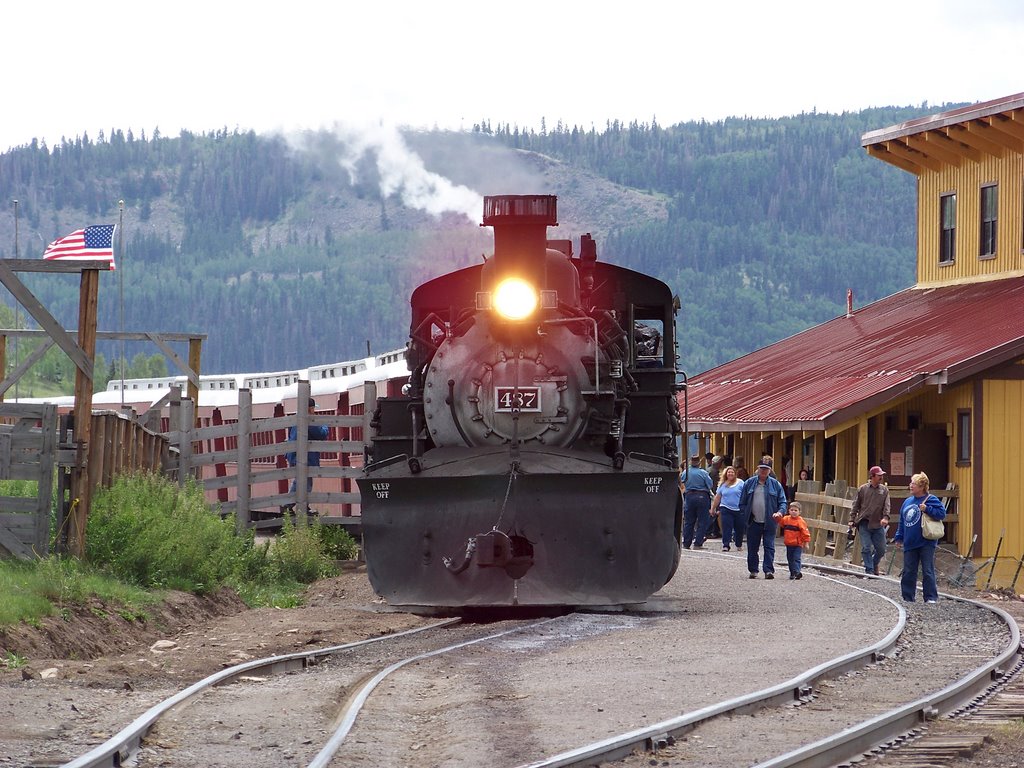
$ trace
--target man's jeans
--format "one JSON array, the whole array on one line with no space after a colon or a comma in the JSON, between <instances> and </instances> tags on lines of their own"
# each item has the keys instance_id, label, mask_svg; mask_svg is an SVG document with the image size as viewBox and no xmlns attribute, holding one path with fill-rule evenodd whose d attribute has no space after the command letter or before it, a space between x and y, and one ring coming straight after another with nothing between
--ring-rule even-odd
<instances>
[{"instance_id":1,"label":"man's jeans","mask_svg":"<svg viewBox=\"0 0 1024 768\"><path fill-rule=\"evenodd\" d=\"M711 500L710 495L703 493L685 493L684 498L684 506L683 547L688 548L693 544L701 547L704 543L710 520L710 512Z\"/></svg>"},{"instance_id":2,"label":"man's jeans","mask_svg":"<svg viewBox=\"0 0 1024 768\"><path fill-rule=\"evenodd\" d=\"M748 572L756 574L758 570L760 551L763 543L764 554L761 566L766 574L770 573L774 574L775 541L777 526L773 518L769 518L766 523L750 522L747 528L748 547L747 554Z\"/></svg>"},{"instance_id":3,"label":"man's jeans","mask_svg":"<svg viewBox=\"0 0 1024 768\"><path fill-rule=\"evenodd\" d=\"M861 550L865 572L869 574L880 568L886 551L886 528L869 529L867 524L860 525Z\"/></svg>"}]
</instances>

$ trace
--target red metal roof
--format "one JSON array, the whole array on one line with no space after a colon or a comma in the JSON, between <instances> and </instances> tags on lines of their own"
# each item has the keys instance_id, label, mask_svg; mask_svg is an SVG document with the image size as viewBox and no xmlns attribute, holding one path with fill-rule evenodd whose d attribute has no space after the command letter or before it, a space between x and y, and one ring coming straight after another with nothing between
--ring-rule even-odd
<instances>
[{"instance_id":1,"label":"red metal roof","mask_svg":"<svg viewBox=\"0 0 1024 768\"><path fill-rule=\"evenodd\" d=\"M908 289L691 378L688 391L689 425L690 431L768 431L828 429L926 385L948 385L1024 355L1024 276L942 287Z\"/></svg>"}]
</instances>

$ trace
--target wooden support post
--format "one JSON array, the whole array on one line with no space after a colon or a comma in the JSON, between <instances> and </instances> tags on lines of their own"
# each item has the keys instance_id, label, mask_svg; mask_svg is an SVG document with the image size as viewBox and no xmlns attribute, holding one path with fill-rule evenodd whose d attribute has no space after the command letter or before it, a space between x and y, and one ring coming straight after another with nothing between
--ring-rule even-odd
<instances>
[{"instance_id":1,"label":"wooden support post","mask_svg":"<svg viewBox=\"0 0 1024 768\"><path fill-rule=\"evenodd\" d=\"M857 478L867 477L869 465L868 461L869 447L868 443L869 427L869 420L866 416L858 420L858 437L857 460L855 470L851 476L854 480L853 486L858 488Z\"/></svg>"},{"instance_id":2,"label":"wooden support post","mask_svg":"<svg viewBox=\"0 0 1024 768\"><path fill-rule=\"evenodd\" d=\"M7 340L6 334L0 334L0 380L6 375L6 362ZM5 392L0 392L0 402L3 402L5 396Z\"/></svg>"},{"instance_id":3,"label":"wooden support post","mask_svg":"<svg viewBox=\"0 0 1024 768\"><path fill-rule=\"evenodd\" d=\"M236 530L240 533L248 527L250 523L251 475L251 464L250 455L252 426L252 394L250 389L244 388L239 391L238 402L239 406L237 442L237 467L236 516Z\"/></svg>"},{"instance_id":4,"label":"wooden support post","mask_svg":"<svg viewBox=\"0 0 1024 768\"><path fill-rule=\"evenodd\" d=\"M814 434L814 458L813 479L820 481L824 484L825 462L825 450L824 452L825 434L822 430Z\"/></svg>"},{"instance_id":5,"label":"wooden support post","mask_svg":"<svg viewBox=\"0 0 1024 768\"><path fill-rule=\"evenodd\" d=\"M86 372L80 366L76 371L74 395L74 435L76 451L76 466L72 473L71 485L72 505L73 510L69 529L69 550L74 557L80 558L84 557L86 532L91 496L87 462L91 428L93 370ZM81 273L79 306L78 345L90 363L94 365L97 322L99 271L95 269L85 269Z\"/></svg>"},{"instance_id":6,"label":"wooden support post","mask_svg":"<svg viewBox=\"0 0 1024 768\"><path fill-rule=\"evenodd\" d=\"M202 342L201 338L194 337L189 340L189 367L198 377L201 373L201 348ZM195 427L201 426L199 422L199 392L198 385L189 378L187 389L187 396L195 404Z\"/></svg>"},{"instance_id":7,"label":"wooden support post","mask_svg":"<svg viewBox=\"0 0 1024 768\"><path fill-rule=\"evenodd\" d=\"M309 510L308 489L309 468L308 461L308 432L309 416L307 403L310 397L310 382L306 380L299 380L297 387L296 414L296 442L293 448L296 454L295 496L293 500L295 504L296 520L298 525L305 525L307 521L306 514Z\"/></svg>"}]
</instances>

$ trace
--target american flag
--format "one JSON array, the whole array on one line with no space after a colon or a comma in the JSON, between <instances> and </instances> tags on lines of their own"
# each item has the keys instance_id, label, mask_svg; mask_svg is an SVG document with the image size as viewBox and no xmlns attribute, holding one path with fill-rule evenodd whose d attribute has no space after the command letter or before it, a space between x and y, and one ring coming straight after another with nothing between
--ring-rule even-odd
<instances>
[{"instance_id":1,"label":"american flag","mask_svg":"<svg viewBox=\"0 0 1024 768\"><path fill-rule=\"evenodd\" d=\"M46 248L43 255L43 259L67 259L83 261L88 260L109 260L111 270L115 269L112 244L115 225L96 225L77 230L66 236L50 243Z\"/></svg>"}]
</instances>

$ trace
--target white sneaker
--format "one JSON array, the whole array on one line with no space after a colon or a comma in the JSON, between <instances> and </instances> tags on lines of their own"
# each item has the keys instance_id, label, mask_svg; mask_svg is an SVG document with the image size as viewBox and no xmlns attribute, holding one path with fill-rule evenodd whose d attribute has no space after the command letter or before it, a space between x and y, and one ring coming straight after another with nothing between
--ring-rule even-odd
<instances>
[{"instance_id":1,"label":"white sneaker","mask_svg":"<svg viewBox=\"0 0 1024 768\"><path fill-rule=\"evenodd\" d=\"M926 604L937 604L937 602L936 600L928 599L930 600L926 600Z\"/></svg>"}]
</instances>

